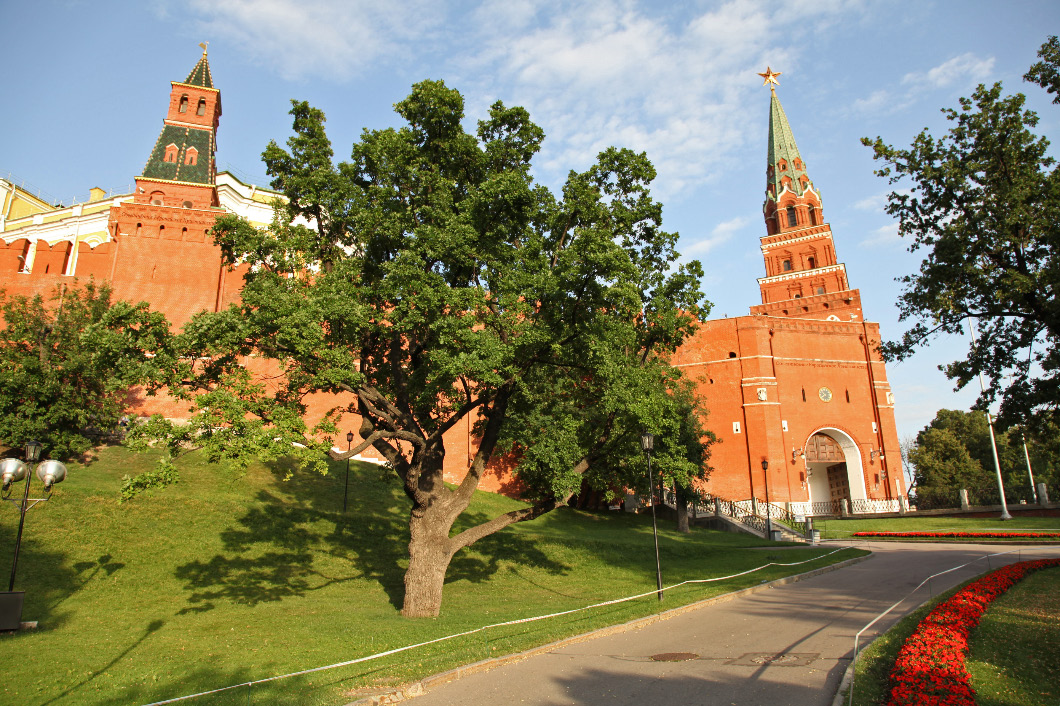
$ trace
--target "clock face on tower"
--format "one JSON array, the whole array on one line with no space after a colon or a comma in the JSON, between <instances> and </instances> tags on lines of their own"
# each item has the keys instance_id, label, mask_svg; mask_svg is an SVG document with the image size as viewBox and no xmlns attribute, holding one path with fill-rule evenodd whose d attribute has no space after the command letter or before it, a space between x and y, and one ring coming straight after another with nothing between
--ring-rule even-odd
<instances>
[{"instance_id":1,"label":"clock face on tower","mask_svg":"<svg viewBox=\"0 0 1060 706\"><path fill-rule=\"evenodd\" d=\"M831 390L827 387L821 387L819 390L819 398L824 402L830 402L832 398L832 394Z\"/></svg>"}]
</instances>

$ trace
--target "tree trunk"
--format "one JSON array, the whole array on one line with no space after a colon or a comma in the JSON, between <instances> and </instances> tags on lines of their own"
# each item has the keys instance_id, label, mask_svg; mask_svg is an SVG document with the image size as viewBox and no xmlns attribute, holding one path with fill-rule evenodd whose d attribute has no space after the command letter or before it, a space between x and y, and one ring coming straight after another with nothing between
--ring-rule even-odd
<instances>
[{"instance_id":1,"label":"tree trunk","mask_svg":"<svg viewBox=\"0 0 1060 706\"><path fill-rule=\"evenodd\" d=\"M688 507L688 496L680 486L675 487L677 527L678 531L684 533L690 533Z\"/></svg>"},{"instance_id":2,"label":"tree trunk","mask_svg":"<svg viewBox=\"0 0 1060 706\"><path fill-rule=\"evenodd\" d=\"M438 617L441 607L445 575L452 557L449 534L451 523L439 507L440 503L426 508L413 508L410 519L409 566L404 577L405 591L402 614L407 617Z\"/></svg>"}]
</instances>

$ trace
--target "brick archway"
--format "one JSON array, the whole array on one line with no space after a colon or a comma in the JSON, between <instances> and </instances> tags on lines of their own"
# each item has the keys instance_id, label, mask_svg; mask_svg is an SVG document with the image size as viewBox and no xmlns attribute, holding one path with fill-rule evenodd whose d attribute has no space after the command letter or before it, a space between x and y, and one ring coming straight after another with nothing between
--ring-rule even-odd
<instances>
[{"instance_id":1,"label":"brick archway","mask_svg":"<svg viewBox=\"0 0 1060 706\"><path fill-rule=\"evenodd\" d=\"M867 495L862 457L857 444L847 433L834 427L823 427L811 433L804 445L807 474L807 488L811 502L831 501L835 492L835 470L831 471L833 475L830 483L829 469L841 464L845 465L846 492L842 493L851 500L866 499ZM819 435L831 443L820 443L813 438Z\"/></svg>"}]
</instances>

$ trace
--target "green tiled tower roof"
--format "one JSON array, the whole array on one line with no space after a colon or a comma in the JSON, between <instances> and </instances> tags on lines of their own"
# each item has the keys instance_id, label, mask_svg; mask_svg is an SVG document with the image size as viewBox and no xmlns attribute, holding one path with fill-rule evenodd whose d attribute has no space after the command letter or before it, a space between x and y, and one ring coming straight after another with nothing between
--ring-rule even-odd
<instances>
[{"instance_id":1,"label":"green tiled tower roof","mask_svg":"<svg viewBox=\"0 0 1060 706\"><path fill-rule=\"evenodd\" d=\"M143 177L212 185L211 157L213 153L212 131L173 125L165 125L143 171ZM165 161L166 149L172 144L177 146L176 161ZM187 153L190 147L197 151L196 164L185 164Z\"/></svg>"},{"instance_id":2,"label":"green tiled tower roof","mask_svg":"<svg viewBox=\"0 0 1060 706\"><path fill-rule=\"evenodd\" d=\"M203 56L189 74L183 83L206 88L214 88L207 58L205 50Z\"/></svg>"},{"instance_id":3,"label":"green tiled tower roof","mask_svg":"<svg viewBox=\"0 0 1060 706\"><path fill-rule=\"evenodd\" d=\"M771 97L768 148L768 166L770 167L767 185L767 198L771 199L782 190L781 179L786 176L791 178L790 188L796 195L801 196L804 190L801 180L802 176L807 176L807 186L812 185L806 172L805 165L800 156L791 128L775 91L771 91ZM778 165L783 160L787 166L786 170L779 169Z\"/></svg>"}]
</instances>

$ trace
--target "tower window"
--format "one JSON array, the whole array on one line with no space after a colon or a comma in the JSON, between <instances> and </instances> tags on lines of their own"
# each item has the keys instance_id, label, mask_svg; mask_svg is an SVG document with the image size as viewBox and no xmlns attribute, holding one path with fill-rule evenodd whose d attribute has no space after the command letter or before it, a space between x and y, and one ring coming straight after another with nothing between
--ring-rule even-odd
<instances>
[{"instance_id":1,"label":"tower window","mask_svg":"<svg viewBox=\"0 0 1060 706\"><path fill-rule=\"evenodd\" d=\"M163 158L165 162L177 163L178 150L178 146L172 143L167 145L165 149L165 153Z\"/></svg>"},{"instance_id":2,"label":"tower window","mask_svg":"<svg viewBox=\"0 0 1060 706\"><path fill-rule=\"evenodd\" d=\"M193 208L193 203L190 201L184 201L183 203L183 207L187 209Z\"/></svg>"},{"instance_id":3,"label":"tower window","mask_svg":"<svg viewBox=\"0 0 1060 706\"><path fill-rule=\"evenodd\" d=\"M818 225L817 216L817 211L813 205L810 205L808 208L809 221L811 225Z\"/></svg>"},{"instance_id":4,"label":"tower window","mask_svg":"<svg viewBox=\"0 0 1060 706\"><path fill-rule=\"evenodd\" d=\"M782 270L786 272L791 271L792 267L790 259L786 259L782 261Z\"/></svg>"},{"instance_id":5,"label":"tower window","mask_svg":"<svg viewBox=\"0 0 1060 706\"><path fill-rule=\"evenodd\" d=\"M787 215L788 227L793 227L797 224L796 213L794 206L790 206L786 209Z\"/></svg>"},{"instance_id":6,"label":"tower window","mask_svg":"<svg viewBox=\"0 0 1060 706\"><path fill-rule=\"evenodd\" d=\"M194 148L189 148L185 154L185 159L184 164L193 166L197 164L197 150Z\"/></svg>"},{"instance_id":7,"label":"tower window","mask_svg":"<svg viewBox=\"0 0 1060 706\"><path fill-rule=\"evenodd\" d=\"M808 266L811 270L817 266L816 264L815 257L812 256L808 257Z\"/></svg>"},{"instance_id":8,"label":"tower window","mask_svg":"<svg viewBox=\"0 0 1060 706\"><path fill-rule=\"evenodd\" d=\"M142 223L138 223L136 224L135 235L137 236L141 236L142 232Z\"/></svg>"},{"instance_id":9,"label":"tower window","mask_svg":"<svg viewBox=\"0 0 1060 706\"><path fill-rule=\"evenodd\" d=\"M159 225L159 227L158 234L160 238L163 238L165 234L165 226L163 225Z\"/></svg>"},{"instance_id":10,"label":"tower window","mask_svg":"<svg viewBox=\"0 0 1060 706\"><path fill-rule=\"evenodd\" d=\"M197 111L197 115L202 116L206 115L206 102L205 98L200 98L198 104Z\"/></svg>"},{"instance_id":11,"label":"tower window","mask_svg":"<svg viewBox=\"0 0 1060 706\"><path fill-rule=\"evenodd\" d=\"M164 193L160 191L156 191L151 193L150 198L150 203L153 205L163 205Z\"/></svg>"},{"instance_id":12,"label":"tower window","mask_svg":"<svg viewBox=\"0 0 1060 706\"><path fill-rule=\"evenodd\" d=\"M188 105L189 101L187 94L181 96L178 109L179 113L186 113L188 109Z\"/></svg>"},{"instance_id":13,"label":"tower window","mask_svg":"<svg viewBox=\"0 0 1060 706\"><path fill-rule=\"evenodd\" d=\"M822 286L820 286L816 288L816 294L820 295L825 293L825 288Z\"/></svg>"}]
</instances>

